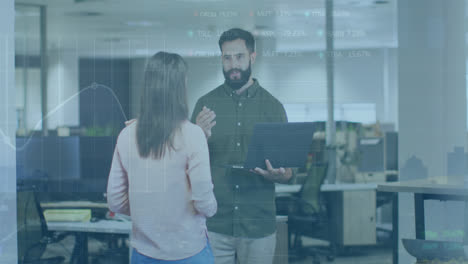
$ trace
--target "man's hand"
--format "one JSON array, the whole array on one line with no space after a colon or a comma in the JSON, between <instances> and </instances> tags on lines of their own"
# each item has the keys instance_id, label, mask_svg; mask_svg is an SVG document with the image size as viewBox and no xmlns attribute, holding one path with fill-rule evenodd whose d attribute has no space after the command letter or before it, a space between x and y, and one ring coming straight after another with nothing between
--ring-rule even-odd
<instances>
[{"instance_id":1,"label":"man's hand","mask_svg":"<svg viewBox=\"0 0 468 264\"><path fill-rule=\"evenodd\" d=\"M207 139L212 136L211 135L211 129L216 125L216 121L214 121L214 120L216 116L214 112L205 106L204 106L202 110L197 116L196 119L196 124L201 127L204 132Z\"/></svg>"},{"instance_id":2,"label":"man's hand","mask_svg":"<svg viewBox=\"0 0 468 264\"><path fill-rule=\"evenodd\" d=\"M265 160L265 162L267 170L264 170L258 167L251 171L258 174L271 181L281 183L285 183L289 181L289 180L292 176L292 170L289 168L283 168L281 167L277 169L273 168L269 160Z\"/></svg>"}]
</instances>

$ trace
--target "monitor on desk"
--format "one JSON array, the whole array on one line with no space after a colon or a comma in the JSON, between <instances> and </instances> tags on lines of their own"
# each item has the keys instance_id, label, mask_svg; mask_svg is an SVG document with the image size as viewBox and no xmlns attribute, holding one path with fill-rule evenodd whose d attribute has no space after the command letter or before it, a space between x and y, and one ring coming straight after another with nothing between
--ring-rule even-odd
<instances>
[{"instance_id":1,"label":"monitor on desk","mask_svg":"<svg viewBox=\"0 0 468 264\"><path fill-rule=\"evenodd\" d=\"M80 179L79 148L79 137L35 137L16 137L16 151L17 173L19 179L37 179L40 177L45 177L49 180L76 179Z\"/></svg>"},{"instance_id":2,"label":"monitor on desk","mask_svg":"<svg viewBox=\"0 0 468 264\"><path fill-rule=\"evenodd\" d=\"M107 181L112 161L114 148L115 148L116 137L106 136L93 137L87 136L81 136L79 139L79 148L78 153L79 159L78 163L80 168L80 179L71 181L66 180L60 182L60 189L69 193L61 193L59 197L55 197L54 200L74 200L100 202L104 202L106 199L105 194L107 186Z\"/></svg>"},{"instance_id":3,"label":"monitor on desk","mask_svg":"<svg viewBox=\"0 0 468 264\"><path fill-rule=\"evenodd\" d=\"M83 187L83 191L87 192L88 200L105 199L105 198L102 194L106 192L107 185L107 181L112 162L113 154L117 138L113 136L102 136L100 137L81 137L80 140L81 174L81 183Z\"/></svg>"},{"instance_id":4,"label":"monitor on desk","mask_svg":"<svg viewBox=\"0 0 468 264\"><path fill-rule=\"evenodd\" d=\"M75 200L98 201L105 201L104 193L106 192L107 180L110 169L116 137L80 137L76 136L68 137L36 137L18 137L16 140L17 149L16 153L17 157L17 174L22 184L26 181L28 184L37 186L41 185L40 191L48 193L42 197L46 200Z\"/></svg>"},{"instance_id":5,"label":"monitor on desk","mask_svg":"<svg viewBox=\"0 0 468 264\"><path fill-rule=\"evenodd\" d=\"M396 132L386 132L385 135L385 169L391 171L398 171L398 133Z\"/></svg>"},{"instance_id":6,"label":"monitor on desk","mask_svg":"<svg viewBox=\"0 0 468 264\"><path fill-rule=\"evenodd\" d=\"M383 138L363 138L359 140L358 151L359 149L359 159L358 170L361 172L382 172L385 170L384 159L384 145Z\"/></svg>"}]
</instances>

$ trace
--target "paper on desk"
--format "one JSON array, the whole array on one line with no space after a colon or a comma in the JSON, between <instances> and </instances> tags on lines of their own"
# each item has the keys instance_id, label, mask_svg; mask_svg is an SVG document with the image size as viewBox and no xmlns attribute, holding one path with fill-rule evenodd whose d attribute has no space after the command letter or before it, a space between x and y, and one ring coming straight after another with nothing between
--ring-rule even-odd
<instances>
[{"instance_id":1,"label":"paper on desk","mask_svg":"<svg viewBox=\"0 0 468 264\"><path fill-rule=\"evenodd\" d=\"M44 211L44 216L47 222L86 222L90 220L91 218L91 209L48 209Z\"/></svg>"},{"instance_id":2,"label":"paper on desk","mask_svg":"<svg viewBox=\"0 0 468 264\"><path fill-rule=\"evenodd\" d=\"M371 138L367 139L361 139L360 142L361 145L375 145L379 143L380 142L380 138Z\"/></svg>"}]
</instances>

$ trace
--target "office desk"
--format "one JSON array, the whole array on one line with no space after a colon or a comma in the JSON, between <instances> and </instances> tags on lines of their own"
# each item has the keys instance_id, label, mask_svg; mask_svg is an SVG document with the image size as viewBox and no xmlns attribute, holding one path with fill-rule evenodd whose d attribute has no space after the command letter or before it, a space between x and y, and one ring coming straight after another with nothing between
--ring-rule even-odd
<instances>
[{"instance_id":1,"label":"office desk","mask_svg":"<svg viewBox=\"0 0 468 264\"><path fill-rule=\"evenodd\" d=\"M391 183L379 184L376 190L383 192L388 192L393 193L393 215L392 219L393 229L393 263L398 264L398 194L399 192L414 193L415 223L416 239L425 239L424 203L425 200L433 200L468 201L468 189L464 188L463 181L448 183L445 182L439 178L434 178L432 179L406 181ZM468 222L465 220L465 234L468 229Z\"/></svg>"},{"instance_id":2,"label":"office desk","mask_svg":"<svg viewBox=\"0 0 468 264\"><path fill-rule=\"evenodd\" d=\"M376 183L342 183L340 184L323 184L321 187L321 191L323 192L344 191L374 191L378 188Z\"/></svg>"},{"instance_id":3,"label":"office desk","mask_svg":"<svg viewBox=\"0 0 468 264\"><path fill-rule=\"evenodd\" d=\"M332 236L335 242L339 247L350 246L375 245L377 236L376 225L376 194L377 184L371 183L343 183L339 184L322 184L321 190L329 204L328 208L330 217L330 223L332 226Z\"/></svg>"},{"instance_id":4,"label":"office desk","mask_svg":"<svg viewBox=\"0 0 468 264\"><path fill-rule=\"evenodd\" d=\"M330 222L333 239L338 246L343 246L371 245L376 244L376 195L377 183L344 183L342 184L322 184L321 190L329 204ZM294 185L276 184L275 187L276 196L279 197L289 196L300 191L302 185Z\"/></svg>"},{"instance_id":5,"label":"office desk","mask_svg":"<svg viewBox=\"0 0 468 264\"><path fill-rule=\"evenodd\" d=\"M102 233L125 234L130 234L131 232L132 226L130 221L103 220L95 222L47 222L48 229L51 231L77 232L96 233Z\"/></svg>"},{"instance_id":6,"label":"office desk","mask_svg":"<svg viewBox=\"0 0 468 264\"><path fill-rule=\"evenodd\" d=\"M130 235L132 230L132 225L130 221L101 220L97 222L47 222L48 229L51 231L55 231L74 232L76 239L75 245L72 253L71 264L88 264L88 233L108 233L115 234ZM277 240L274 260L274 264L288 264L288 243L287 216L276 216L277 228ZM131 247L130 249L129 257L131 257Z\"/></svg>"},{"instance_id":7,"label":"office desk","mask_svg":"<svg viewBox=\"0 0 468 264\"><path fill-rule=\"evenodd\" d=\"M103 202L99 202L81 201L59 201L55 202L41 202L40 204L42 208L74 208L72 209L79 208L97 208L106 209L108 208L107 203Z\"/></svg>"},{"instance_id":8,"label":"office desk","mask_svg":"<svg viewBox=\"0 0 468 264\"><path fill-rule=\"evenodd\" d=\"M131 222L127 221L105 220L101 220L96 222L47 222L48 229L51 231L58 231L71 232L75 233L75 245L72 254L70 263L87 264L88 262L88 233L105 233L129 235L132 229Z\"/></svg>"},{"instance_id":9,"label":"office desk","mask_svg":"<svg viewBox=\"0 0 468 264\"><path fill-rule=\"evenodd\" d=\"M322 192L347 191L358 191L377 190L377 183L344 183L342 184L324 184L320 187ZM303 185L297 184L290 185L286 184L275 184L275 190L276 196L284 196L299 192L302 186Z\"/></svg>"}]
</instances>

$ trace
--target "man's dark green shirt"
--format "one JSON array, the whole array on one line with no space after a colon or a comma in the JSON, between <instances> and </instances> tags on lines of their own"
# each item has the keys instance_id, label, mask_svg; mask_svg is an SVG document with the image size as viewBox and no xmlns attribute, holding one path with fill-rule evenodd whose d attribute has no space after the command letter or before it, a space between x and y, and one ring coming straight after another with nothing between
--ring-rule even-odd
<instances>
[{"instance_id":1,"label":"man's dark green shirt","mask_svg":"<svg viewBox=\"0 0 468 264\"><path fill-rule=\"evenodd\" d=\"M276 122L287 122L287 117L283 105L260 85L255 78L254 83L240 95L236 94L232 88L225 84L221 85L199 99L196 104L192 116L192 122L196 123L196 117L205 105L216 113L216 124L212 129L212 135L208 140L211 168L215 194L218 204L218 210L215 216L207 220L208 230L214 232L237 237L259 238L267 236L275 232L276 228L275 188L274 183L257 174L245 170L233 169L226 169L227 164L242 164L246 158L249 143L255 123Z\"/></svg>"}]
</instances>

